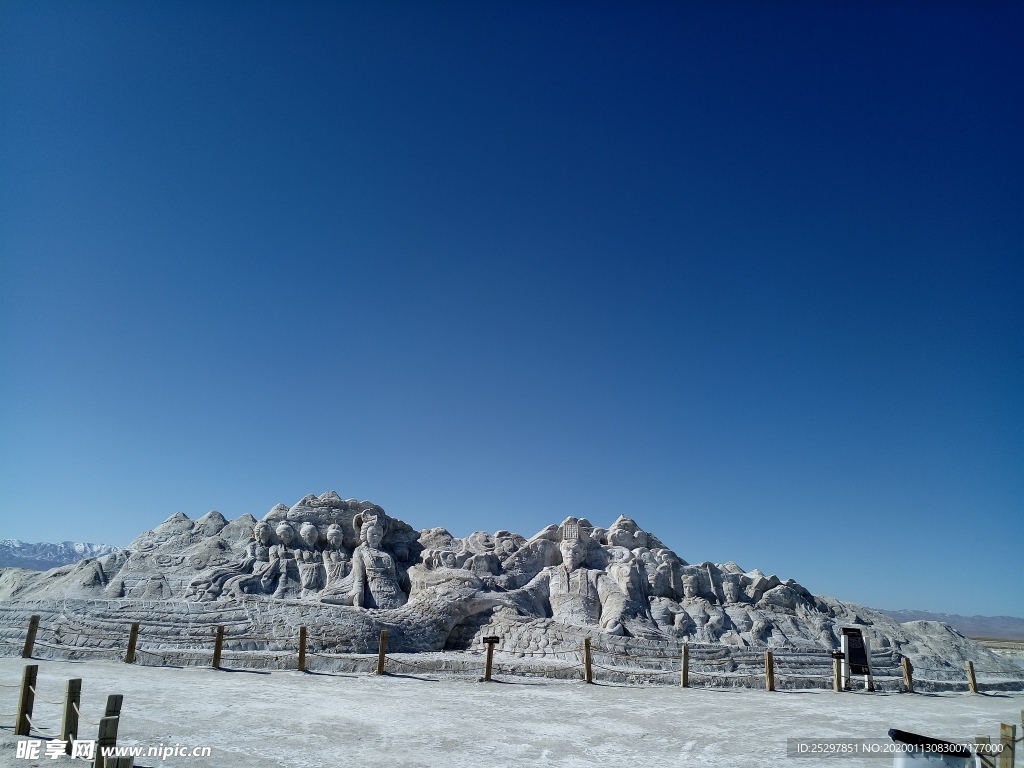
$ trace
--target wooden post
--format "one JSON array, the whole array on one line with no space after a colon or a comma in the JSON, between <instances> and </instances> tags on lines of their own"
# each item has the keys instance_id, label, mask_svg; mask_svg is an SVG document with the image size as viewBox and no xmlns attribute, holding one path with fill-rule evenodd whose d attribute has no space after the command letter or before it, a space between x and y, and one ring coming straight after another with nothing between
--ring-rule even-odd
<instances>
[{"instance_id":1,"label":"wooden post","mask_svg":"<svg viewBox=\"0 0 1024 768\"><path fill-rule=\"evenodd\" d=\"M32 715L35 696L34 692L38 671L38 665L25 665L19 700L15 731L15 735L29 736L31 727L29 722Z\"/></svg>"},{"instance_id":2,"label":"wooden post","mask_svg":"<svg viewBox=\"0 0 1024 768\"><path fill-rule=\"evenodd\" d=\"M913 680L913 667L909 657L904 656L901 661L902 671L905 688L908 693L914 693Z\"/></svg>"},{"instance_id":3,"label":"wooden post","mask_svg":"<svg viewBox=\"0 0 1024 768\"><path fill-rule=\"evenodd\" d=\"M771 691L775 691L774 667L773 652L769 650L765 652L765 674L766 690Z\"/></svg>"},{"instance_id":4,"label":"wooden post","mask_svg":"<svg viewBox=\"0 0 1024 768\"><path fill-rule=\"evenodd\" d=\"M688 644L684 643L682 646L681 655L680 685L684 688L688 687L689 657L689 651Z\"/></svg>"},{"instance_id":5,"label":"wooden post","mask_svg":"<svg viewBox=\"0 0 1024 768\"><path fill-rule=\"evenodd\" d=\"M978 692L974 669L972 661L968 660L966 663L968 682L969 689L971 693L976 693Z\"/></svg>"},{"instance_id":6,"label":"wooden post","mask_svg":"<svg viewBox=\"0 0 1024 768\"><path fill-rule=\"evenodd\" d=\"M140 625L140 622L133 622L131 626L127 649L124 660L125 663L130 664L134 663L136 648Z\"/></svg>"},{"instance_id":7,"label":"wooden post","mask_svg":"<svg viewBox=\"0 0 1024 768\"><path fill-rule=\"evenodd\" d=\"M96 750L93 768L105 768L105 759L101 750L105 747L112 747L116 746L116 740L119 721L119 716L105 716L100 721L99 729L96 744Z\"/></svg>"},{"instance_id":8,"label":"wooden post","mask_svg":"<svg viewBox=\"0 0 1024 768\"><path fill-rule=\"evenodd\" d=\"M212 666L215 669L219 669L221 665L222 650L225 632L225 629L223 625L218 625L216 632L215 645L214 650Z\"/></svg>"},{"instance_id":9,"label":"wooden post","mask_svg":"<svg viewBox=\"0 0 1024 768\"><path fill-rule=\"evenodd\" d=\"M31 615L29 624L25 641L23 648L22 658L31 658L40 620L40 615Z\"/></svg>"},{"instance_id":10,"label":"wooden post","mask_svg":"<svg viewBox=\"0 0 1024 768\"><path fill-rule=\"evenodd\" d=\"M1000 723L1000 743L1002 747L998 760L998 768L1014 768L1016 733L1016 726L1010 724Z\"/></svg>"},{"instance_id":11,"label":"wooden post","mask_svg":"<svg viewBox=\"0 0 1024 768\"><path fill-rule=\"evenodd\" d=\"M979 764L980 768L995 768L995 760L991 752L978 752ZM989 736L977 736L975 739L975 746L988 746L991 742Z\"/></svg>"},{"instance_id":12,"label":"wooden post","mask_svg":"<svg viewBox=\"0 0 1024 768\"><path fill-rule=\"evenodd\" d=\"M487 657L483 665L483 682L490 683L490 672L494 668L495 660L495 645L502 639L497 635L487 635L483 640L483 644L487 646Z\"/></svg>"},{"instance_id":13,"label":"wooden post","mask_svg":"<svg viewBox=\"0 0 1024 768\"><path fill-rule=\"evenodd\" d=\"M376 672L377 675L383 675L386 661L387 637L387 631L382 629L380 636L378 656Z\"/></svg>"},{"instance_id":14,"label":"wooden post","mask_svg":"<svg viewBox=\"0 0 1024 768\"><path fill-rule=\"evenodd\" d=\"M303 672L306 671L306 654L307 632L306 626L300 626L299 631L298 665L298 670Z\"/></svg>"},{"instance_id":15,"label":"wooden post","mask_svg":"<svg viewBox=\"0 0 1024 768\"><path fill-rule=\"evenodd\" d=\"M67 685L60 739L66 742L65 753L70 755L72 751L72 741L78 738L79 713L77 708L80 706L82 679L69 679Z\"/></svg>"},{"instance_id":16,"label":"wooden post","mask_svg":"<svg viewBox=\"0 0 1024 768\"><path fill-rule=\"evenodd\" d=\"M593 683L592 669L591 646L590 639L585 637L584 642L583 654L584 668L584 678L586 683Z\"/></svg>"},{"instance_id":17,"label":"wooden post","mask_svg":"<svg viewBox=\"0 0 1024 768\"><path fill-rule=\"evenodd\" d=\"M119 717L120 715L123 701L123 695L117 694L112 694L108 696L103 717Z\"/></svg>"},{"instance_id":18,"label":"wooden post","mask_svg":"<svg viewBox=\"0 0 1024 768\"><path fill-rule=\"evenodd\" d=\"M833 655L833 674L834 692L840 692L843 690L842 681L842 661L841 654L835 653Z\"/></svg>"},{"instance_id":19,"label":"wooden post","mask_svg":"<svg viewBox=\"0 0 1024 768\"><path fill-rule=\"evenodd\" d=\"M486 651L485 668L485 675L484 677L485 681L490 682L492 677L493 657L494 645L488 642Z\"/></svg>"}]
</instances>

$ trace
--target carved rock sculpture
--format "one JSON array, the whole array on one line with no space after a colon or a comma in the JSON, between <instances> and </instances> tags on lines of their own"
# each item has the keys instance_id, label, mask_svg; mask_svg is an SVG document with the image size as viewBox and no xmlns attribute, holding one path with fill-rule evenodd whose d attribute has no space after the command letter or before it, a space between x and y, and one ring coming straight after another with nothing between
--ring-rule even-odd
<instances>
[{"instance_id":1,"label":"carved rock sculpture","mask_svg":"<svg viewBox=\"0 0 1024 768\"><path fill-rule=\"evenodd\" d=\"M812 594L801 585L730 563L690 565L629 517L620 516L606 529L574 516L527 539L506 530L457 538L441 527L417 531L370 502L343 499L334 492L305 497L291 507L276 504L259 522L247 514L230 522L214 511L194 522L179 513L139 537L122 552L41 573L11 569L0 570L0 602L35 601L33 611L49 600L57 606L82 597L78 610L123 617L142 604L151 615L159 604L190 625L206 617L213 622L232 615L252 632L289 633L297 621L319 627L341 649L373 651L380 628L389 630L389 648L409 651L469 647L486 634L499 634L504 651L535 654L556 653L559 643L573 645L579 638L602 636L615 643L635 643L676 648L683 642L709 643L736 648L778 647L827 650L837 647L842 623L862 626L874 649L918 653L930 660L942 634L933 628L912 630L876 612ZM958 635L946 644L955 649L967 647ZM984 655L977 645L968 649L975 659Z\"/></svg>"}]
</instances>

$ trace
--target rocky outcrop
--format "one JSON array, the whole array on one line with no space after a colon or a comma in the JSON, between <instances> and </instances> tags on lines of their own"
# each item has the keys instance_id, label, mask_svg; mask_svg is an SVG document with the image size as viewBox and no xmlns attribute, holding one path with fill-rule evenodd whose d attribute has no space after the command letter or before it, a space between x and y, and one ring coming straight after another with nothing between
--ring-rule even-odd
<instances>
[{"instance_id":1,"label":"rocky outcrop","mask_svg":"<svg viewBox=\"0 0 1024 768\"><path fill-rule=\"evenodd\" d=\"M966 658L990 672L1019 674L1020 669L941 623L920 622L901 624L880 612L814 594L799 583L732 563L687 562L631 519L621 516L605 528L572 516L527 538L507 530L456 537L441 527L416 531L371 502L343 499L332 491L319 496L308 495L292 506L276 505L259 521L248 514L230 522L214 511L194 521L179 513L138 537L126 550L41 573L11 569L0 572L0 598L8 615L31 603L33 611L58 616L68 614L100 634L131 619L148 623L148 638L176 642L197 628L207 638L210 627L226 623L256 646L291 636L296 625L310 626L315 645L325 651L372 652L382 629L388 629L390 650L401 652L469 648L488 635L499 637L499 650L517 655L559 658L588 637L600 648L676 657L683 643L716 649L732 659L752 658L766 648L819 654L838 648L842 627L860 627L874 654L895 664L902 655L938 676L944 670L961 672Z\"/></svg>"}]
</instances>

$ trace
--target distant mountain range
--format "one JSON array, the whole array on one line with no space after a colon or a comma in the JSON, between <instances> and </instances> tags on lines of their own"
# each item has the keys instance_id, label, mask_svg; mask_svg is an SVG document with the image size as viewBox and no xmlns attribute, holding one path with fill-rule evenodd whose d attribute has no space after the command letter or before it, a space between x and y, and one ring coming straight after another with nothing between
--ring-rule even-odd
<instances>
[{"instance_id":1,"label":"distant mountain range","mask_svg":"<svg viewBox=\"0 0 1024 768\"><path fill-rule=\"evenodd\" d=\"M923 620L947 623L962 634L974 638L993 639L1013 641L1024 641L1024 618L1001 616L990 617L984 616L967 616L923 611L874 609L900 622Z\"/></svg>"},{"instance_id":2,"label":"distant mountain range","mask_svg":"<svg viewBox=\"0 0 1024 768\"><path fill-rule=\"evenodd\" d=\"M33 570L45 570L77 562L86 558L99 557L119 551L119 547L105 544L81 543L67 541L58 543L28 543L15 539L0 540L0 567L12 567Z\"/></svg>"}]
</instances>

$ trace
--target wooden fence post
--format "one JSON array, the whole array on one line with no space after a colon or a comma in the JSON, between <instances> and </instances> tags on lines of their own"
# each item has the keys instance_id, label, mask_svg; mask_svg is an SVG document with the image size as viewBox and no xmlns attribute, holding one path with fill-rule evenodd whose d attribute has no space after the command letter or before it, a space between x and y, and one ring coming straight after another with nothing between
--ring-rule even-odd
<instances>
[{"instance_id":1,"label":"wooden fence post","mask_svg":"<svg viewBox=\"0 0 1024 768\"><path fill-rule=\"evenodd\" d=\"M842 654L838 653L833 653L833 676L834 692L840 692L843 690L842 671Z\"/></svg>"},{"instance_id":2,"label":"wooden fence post","mask_svg":"<svg viewBox=\"0 0 1024 768\"><path fill-rule=\"evenodd\" d=\"M29 624L25 641L23 648L22 658L31 658L38 629L40 620L40 615L31 615Z\"/></svg>"},{"instance_id":3,"label":"wooden fence post","mask_svg":"<svg viewBox=\"0 0 1024 768\"><path fill-rule=\"evenodd\" d=\"M218 625L216 632L215 645L214 650L212 666L215 669L219 669L221 665L222 650L225 632L225 629L223 625Z\"/></svg>"},{"instance_id":4,"label":"wooden fence post","mask_svg":"<svg viewBox=\"0 0 1024 768\"><path fill-rule=\"evenodd\" d=\"M106 760L102 752L102 748L111 747L116 746L116 742L119 720L119 716L105 716L98 722L100 722L96 744L96 750L93 768L105 768Z\"/></svg>"},{"instance_id":5,"label":"wooden fence post","mask_svg":"<svg viewBox=\"0 0 1024 768\"><path fill-rule=\"evenodd\" d=\"M299 631L298 665L298 670L304 672L306 671L306 656L307 630L306 626L300 626Z\"/></svg>"},{"instance_id":6,"label":"wooden fence post","mask_svg":"<svg viewBox=\"0 0 1024 768\"><path fill-rule=\"evenodd\" d=\"M974 669L972 661L968 660L966 663L968 682L969 689L971 693L976 693L978 692Z\"/></svg>"},{"instance_id":7,"label":"wooden fence post","mask_svg":"<svg viewBox=\"0 0 1024 768\"><path fill-rule=\"evenodd\" d=\"M15 731L15 735L29 736L31 727L30 720L32 715L35 696L34 692L36 685L38 670L38 665L25 665L19 700Z\"/></svg>"},{"instance_id":8,"label":"wooden fence post","mask_svg":"<svg viewBox=\"0 0 1024 768\"><path fill-rule=\"evenodd\" d=\"M387 631L382 629L380 636L378 656L376 672L377 675L383 675L386 661L387 637Z\"/></svg>"},{"instance_id":9,"label":"wooden fence post","mask_svg":"<svg viewBox=\"0 0 1024 768\"><path fill-rule=\"evenodd\" d=\"M118 764L114 758L104 759L100 747L115 747L121 709L123 702L123 695L119 694L108 695L103 717L100 720L95 755L94 768L108 768Z\"/></svg>"},{"instance_id":10,"label":"wooden fence post","mask_svg":"<svg viewBox=\"0 0 1024 768\"><path fill-rule=\"evenodd\" d=\"M766 690L771 691L775 691L774 665L773 652L769 650L765 652L765 676Z\"/></svg>"},{"instance_id":11,"label":"wooden fence post","mask_svg":"<svg viewBox=\"0 0 1024 768\"><path fill-rule=\"evenodd\" d=\"M584 641L583 655L584 667L584 678L586 683L593 683L592 668L591 645L590 638L585 638Z\"/></svg>"},{"instance_id":12,"label":"wooden fence post","mask_svg":"<svg viewBox=\"0 0 1024 768\"><path fill-rule=\"evenodd\" d=\"M69 679L67 685L60 739L66 742L65 753L70 755L72 751L72 741L78 738L79 714L78 707L80 706L82 679Z\"/></svg>"},{"instance_id":13,"label":"wooden fence post","mask_svg":"<svg viewBox=\"0 0 1024 768\"><path fill-rule=\"evenodd\" d=\"M914 693L913 680L913 667L909 658L905 656L901 660L902 671L905 688L908 693Z\"/></svg>"},{"instance_id":14,"label":"wooden fence post","mask_svg":"<svg viewBox=\"0 0 1024 768\"><path fill-rule=\"evenodd\" d=\"M1010 724L1000 723L1000 743L1002 747L998 760L998 764L999 768L1014 768L1015 754L1016 730L1016 726Z\"/></svg>"},{"instance_id":15,"label":"wooden fence post","mask_svg":"<svg viewBox=\"0 0 1024 768\"><path fill-rule=\"evenodd\" d=\"M104 717L119 717L120 715L123 701L123 695L117 694L109 694L107 700L104 713Z\"/></svg>"},{"instance_id":16,"label":"wooden fence post","mask_svg":"<svg viewBox=\"0 0 1024 768\"><path fill-rule=\"evenodd\" d=\"M684 688L688 687L689 661L689 651L688 644L684 643L682 646L681 655L680 686Z\"/></svg>"},{"instance_id":17,"label":"wooden fence post","mask_svg":"<svg viewBox=\"0 0 1024 768\"><path fill-rule=\"evenodd\" d=\"M129 639L124 661L125 663L130 664L134 663L136 648L140 625L140 622L133 622L131 625Z\"/></svg>"}]
</instances>

